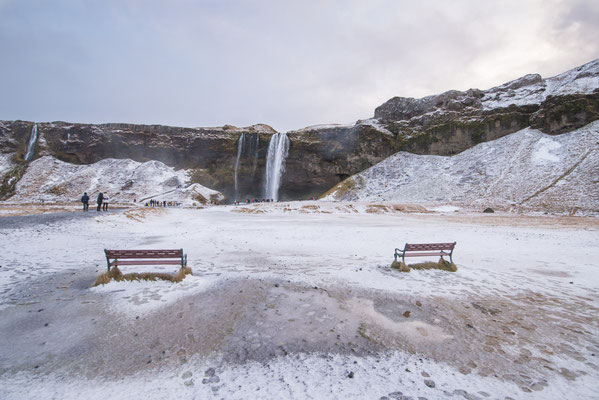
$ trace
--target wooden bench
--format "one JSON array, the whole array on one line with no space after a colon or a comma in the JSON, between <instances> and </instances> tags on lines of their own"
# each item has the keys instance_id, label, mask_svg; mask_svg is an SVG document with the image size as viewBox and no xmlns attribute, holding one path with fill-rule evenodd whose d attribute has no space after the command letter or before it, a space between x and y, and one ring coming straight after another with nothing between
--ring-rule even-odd
<instances>
[{"instance_id":1,"label":"wooden bench","mask_svg":"<svg viewBox=\"0 0 599 400\"><path fill-rule=\"evenodd\" d=\"M452 263L452 255L456 242L451 243L435 243L413 244L406 243L403 250L396 248L394 256L396 262L398 257L402 257L402 263L405 263L405 257L413 257L436 256L449 256Z\"/></svg>"},{"instance_id":2,"label":"wooden bench","mask_svg":"<svg viewBox=\"0 0 599 400\"><path fill-rule=\"evenodd\" d=\"M110 271L111 266L134 265L179 265L183 268L186 267L187 259L187 255L183 253L183 249L151 250L110 250L104 249L108 267L108 271Z\"/></svg>"}]
</instances>

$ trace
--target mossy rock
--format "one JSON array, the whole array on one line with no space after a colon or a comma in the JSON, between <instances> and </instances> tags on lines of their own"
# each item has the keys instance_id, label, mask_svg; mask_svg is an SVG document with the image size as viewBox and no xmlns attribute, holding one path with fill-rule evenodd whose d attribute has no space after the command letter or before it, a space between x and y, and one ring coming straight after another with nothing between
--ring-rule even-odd
<instances>
[{"instance_id":1,"label":"mossy rock","mask_svg":"<svg viewBox=\"0 0 599 400\"><path fill-rule=\"evenodd\" d=\"M339 183L319 197L319 199L325 198L330 195L333 195L335 199L341 199L349 192L358 185L362 185L363 181L360 176L354 176L346 179Z\"/></svg>"},{"instance_id":2,"label":"mossy rock","mask_svg":"<svg viewBox=\"0 0 599 400\"><path fill-rule=\"evenodd\" d=\"M18 183L25 173L27 169L28 164L18 164L7 172L3 177L0 183L0 200L5 200L9 198L14 195L17 183Z\"/></svg>"}]
</instances>

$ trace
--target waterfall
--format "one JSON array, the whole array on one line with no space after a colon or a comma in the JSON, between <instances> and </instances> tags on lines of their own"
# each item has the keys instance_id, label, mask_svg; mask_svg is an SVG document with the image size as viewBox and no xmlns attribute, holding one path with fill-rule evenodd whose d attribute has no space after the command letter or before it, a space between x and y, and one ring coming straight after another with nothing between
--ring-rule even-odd
<instances>
[{"instance_id":1,"label":"waterfall","mask_svg":"<svg viewBox=\"0 0 599 400\"><path fill-rule=\"evenodd\" d=\"M26 150L26 153L24 157L25 161L31 161L33 157L35 152L35 148L37 141L38 137L38 133L37 124L34 123L30 135Z\"/></svg>"},{"instance_id":2,"label":"waterfall","mask_svg":"<svg viewBox=\"0 0 599 400\"><path fill-rule=\"evenodd\" d=\"M236 200L238 197L238 168L240 160L242 154L244 149L245 133L242 133L238 141L236 160L235 164L234 173L235 196Z\"/></svg>"},{"instance_id":3,"label":"waterfall","mask_svg":"<svg viewBox=\"0 0 599 400\"><path fill-rule=\"evenodd\" d=\"M276 133L271 137L268 148L267 157L265 176L265 185L264 190L265 198L272 199L278 202L278 192L281 181L281 177L285 169L285 158L287 157L290 143L286 133Z\"/></svg>"},{"instance_id":4,"label":"waterfall","mask_svg":"<svg viewBox=\"0 0 599 400\"><path fill-rule=\"evenodd\" d=\"M257 165L259 153L259 135L257 132L255 135L255 141L253 141L253 154L254 160L253 158L252 173L252 179L255 175Z\"/></svg>"}]
</instances>

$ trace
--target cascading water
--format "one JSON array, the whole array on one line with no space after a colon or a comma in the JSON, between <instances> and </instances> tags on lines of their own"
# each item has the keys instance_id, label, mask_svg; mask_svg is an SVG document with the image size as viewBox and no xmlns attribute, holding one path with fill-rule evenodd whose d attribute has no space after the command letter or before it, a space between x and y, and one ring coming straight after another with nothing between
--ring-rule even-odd
<instances>
[{"instance_id":1,"label":"cascading water","mask_svg":"<svg viewBox=\"0 0 599 400\"><path fill-rule=\"evenodd\" d=\"M239 164L244 148L245 137L245 133L242 133L238 141L236 160L235 164L234 173L235 196L236 200L238 197L238 170Z\"/></svg>"},{"instance_id":2,"label":"cascading water","mask_svg":"<svg viewBox=\"0 0 599 400\"><path fill-rule=\"evenodd\" d=\"M286 133L276 133L271 137L268 149L265 176L265 185L264 192L265 198L272 199L278 202L278 193L282 175L285 170L285 160L288 154L290 142Z\"/></svg>"},{"instance_id":3,"label":"cascading water","mask_svg":"<svg viewBox=\"0 0 599 400\"><path fill-rule=\"evenodd\" d=\"M252 177L254 177L256 171L259 153L259 134L255 134L255 141L252 141L253 154L254 156L252 167Z\"/></svg>"},{"instance_id":4,"label":"cascading water","mask_svg":"<svg viewBox=\"0 0 599 400\"><path fill-rule=\"evenodd\" d=\"M24 157L25 161L31 161L33 158L35 151L35 147L37 142L38 134L37 124L34 124L32 128L26 150L26 153Z\"/></svg>"}]
</instances>

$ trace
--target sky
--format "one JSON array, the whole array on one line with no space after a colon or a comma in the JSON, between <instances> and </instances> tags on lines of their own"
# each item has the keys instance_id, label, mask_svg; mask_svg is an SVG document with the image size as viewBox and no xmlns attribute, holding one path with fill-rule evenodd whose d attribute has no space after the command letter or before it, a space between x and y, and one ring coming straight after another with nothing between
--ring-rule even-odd
<instances>
[{"instance_id":1,"label":"sky","mask_svg":"<svg viewBox=\"0 0 599 400\"><path fill-rule=\"evenodd\" d=\"M90 123L121 122L196 127L229 125L244 126L265 122L281 132L325 123L350 123L373 116L375 108L394 96L421 97L450 90L487 89L532 72L547 78L599 58L599 0L461 0L443 1L421 0L317 0L237 0L0 0L0 120L59 121Z\"/></svg>"}]
</instances>

